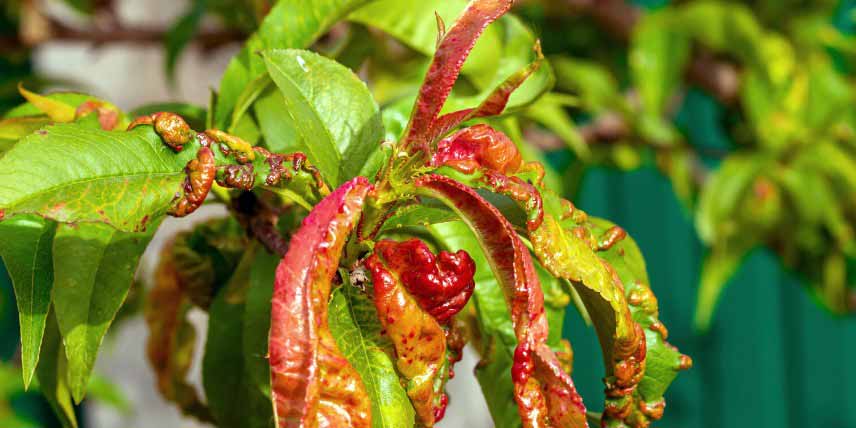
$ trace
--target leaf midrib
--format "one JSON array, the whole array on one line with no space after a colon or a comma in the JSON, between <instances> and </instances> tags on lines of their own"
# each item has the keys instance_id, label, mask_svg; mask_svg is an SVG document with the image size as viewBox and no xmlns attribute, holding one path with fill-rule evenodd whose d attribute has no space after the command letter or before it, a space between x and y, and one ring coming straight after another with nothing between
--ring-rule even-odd
<instances>
[{"instance_id":1,"label":"leaf midrib","mask_svg":"<svg viewBox=\"0 0 856 428\"><path fill-rule=\"evenodd\" d=\"M321 118L320 114L306 96L299 85L277 64L265 56L265 63L269 68L273 68L289 83L299 96L302 103L312 114L322 131L328 143L332 147L331 151L334 155L336 165L341 164L341 156L335 141L326 124ZM314 145L310 144L311 136L304 135L304 128L300 126L298 131L304 139L305 146L312 154L317 162L320 158L314 149ZM339 169L337 166L331 173L336 176L327 178L333 182L338 182L338 175ZM286 109L287 113L295 124L299 122L294 116L290 109ZM283 93L283 98L288 105L287 97ZM271 76L276 86L279 86L275 79ZM283 51L288 51L292 49L283 49Z\"/></svg>"},{"instance_id":2,"label":"leaf midrib","mask_svg":"<svg viewBox=\"0 0 856 428\"><path fill-rule=\"evenodd\" d=\"M89 178L69 181L43 189L33 193L28 194L9 203L8 208L43 196L47 196L51 193L56 193L58 190L86 183L125 177L124 178L136 179L142 177L146 178L150 177L171 176L182 176L186 173L182 171L174 172L143 172L127 174L117 174L105 175ZM18 190L14 187L9 187L0 185L0 189L4 188L9 189ZM0 173L0 178L4 175Z\"/></svg>"},{"instance_id":3,"label":"leaf midrib","mask_svg":"<svg viewBox=\"0 0 856 428\"><path fill-rule=\"evenodd\" d=\"M364 344L367 342L357 316L352 307L350 300L346 296L345 300L348 311L354 321L354 324L357 328L359 339L359 348L366 362L366 366L368 370L373 371L372 368L371 359L369 358L367 346ZM373 376L370 376L370 381L375 397L380 397L383 395L381 390ZM380 413L379 417L382 423L382 426L386 427L387 425L385 417L385 412L378 412Z\"/></svg>"}]
</instances>

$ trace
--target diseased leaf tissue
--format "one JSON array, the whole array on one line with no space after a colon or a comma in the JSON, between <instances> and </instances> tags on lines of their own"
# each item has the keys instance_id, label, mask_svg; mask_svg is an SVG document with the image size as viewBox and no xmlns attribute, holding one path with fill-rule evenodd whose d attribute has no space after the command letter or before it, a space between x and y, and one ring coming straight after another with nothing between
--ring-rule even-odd
<instances>
[{"instance_id":1,"label":"diseased leaf tissue","mask_svg":"<svg viewBox=\"0 0 856 428\"><path fill-rule=\"evenodd\" d=\"M511 0L472 0L448 29L440 18L437 45L421 84L409 99L393 141L380 141L395 110L380 112L367 88L344 66L288 43L308 44L361 1L321 1L330 19L318 20L308 3L280 1L247 45L262 57L231 65L222 86L234 92L235 80L254 80L241 95L214 103L217 109L241 110L208 112L210 124L231 116L230 133L215 128L197 132L177 113L163 111L130 118L108 103L22 92L36 109L33 129L24 129L0 159L0 252L13 278L21 315L24 379L28 384L36 368L46 396L68 426L76 425L69 403L82 401L101 339L125 299L137 260L164 216L184 217L208 202L227 205L231 218L210 221L175 237L165 251L146 305L146 319L151 329L147 351L161 393L190 416L225 427L430 427L443 418L450 398L444 390L465 343L471 342L482 355L482 367L505 367L496 385L508 385L508 396L488 395L490 409L509 409L514 420L496 420L498 426L585 427L598 417L604 426L646 427L663 415L663 393L675 375L692 363L668 343L638 248L620 227L588 216L548 187L542 164L524 159L507 124L489 118L512 113L510 101L518 88L535 97L549 89L552 74L536 40L506 14ZM588 412L571 379L570 344L558 341L554 323L571 300L567 293L576 293L598 332L606 365L603 415ZM488 64L518 64L496 76L472 81L484 86L479 104L455 111L443 110L467 100L455 92L463 65L482 33L497 19L527 45L520 58L476 58ZM211 312L203 382L208 400L185 379L191 361L195 331L185 317L193 307ZM302 13L314 20L305 36L279 40L273 18ZM462 249L448 246L456 241L431 225L459 221L472 235ZM470 300L474 293L500 295L492 309ZM18 131L20 120L7 118L0 125ZM512 202L494 205L488 192ZM93 256L68 263L75 252ZM516 208L525 215L522 220L509 213Z\"/></svg>"}]
</instances>

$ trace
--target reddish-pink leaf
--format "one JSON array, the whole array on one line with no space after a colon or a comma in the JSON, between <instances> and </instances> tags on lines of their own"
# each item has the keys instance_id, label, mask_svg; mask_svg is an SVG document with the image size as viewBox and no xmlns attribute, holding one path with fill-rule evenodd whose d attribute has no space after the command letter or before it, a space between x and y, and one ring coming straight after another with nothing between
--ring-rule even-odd
<instances>
[{"instance_id":1,"label":"reddish-pink leaf","mask_svg":"<svg viewBox=\"0 0 856 428\"><path fill-rule=\"evenodd\" d=\"M521 205L529 216L528 226L530 230L536 229L543 221L543 214L541 194L535 186L540 183L543 177L543 167L536 162L524 162L515 144L504 134L483 123L463 129L441 141L430 162L432 167L448 166L472 177L467 183L476 186L489 188L495 192L505 195ZM535 185L516 174L528 174Z\"/></svg>"},{"instance_id":2,"label":"reddish-pink leaf","mask_svg":"<svg viewBox=\"0 0 856 428\"><path fill-rule=\"evenodd\" d=\"M543 57L540 46L540 42L536 42L535 48L536 54L536 60L524 68L511 75L490 94L485 99L480 105L475 108L466 109L446 114L437 118L431 125L429 136L425 139L430 142L445 135L463 122L476 117L488 117L502 114L512 93L531 75L540 67Z\"/></svg>"},{"instance_id":3,"label":"reddish-pink leaf","mask_svg":"<svg viewBox=\"0 0 856 428\"><path fill-rule=\"evenodd\" d=\"M364 262L372 274L373 286L373 298L381 325L394 345L396 356L396 365L405 382L407 393L412 402L421 426L430 427L444 415L447 399L442 389L444 380L442 370L447 359L446 332L441 324L446 322L464 306L472 293L474 285L473 278L475 266L471 258L463 251L454 254L443 251L436 257L424 243L416 238L401 243L389 240L377 242L375 252Z\"/></svg>"},{"instance_id":4,"label":"reddish-pink leaf","mask_svg":"<svg viewBox=\"0 0 856 428\"><path fill-rule=\"evenodd\" d=\"M356 371L341 354L329 330L327 322L327 308L331 285L346 240L359 220L364 200L373 187L364 177L357 177L341 186L315 206L293 237L288 251L277 268L272 305L269 346L272 394L275 410L275 419L277 428L354 427L369 427L371 423L370 403L361 379Z\"/></svg>"},{"instance_id":5,"label":"reddish-pink leaf","mask_svg":"<svg viewBox=\"0 0 856 428\"><path fill-rule=\"evenodd\" d=\"M553 352L547 345L548 327L544 310L543 293L528 250L517 235L513 227L501 213L469 187L447 177L433 174L417 178L416 185L419 193L439 199L459 213L475 233L494 273L505 294L518 342L512 369L512 378L515 385L515 397L525 427L586 427L585 407L568 374L561 369L561 365Z\"/></svg>"},{"instance_id":6,"label":"reddish-pink leaf","mask_svg":"<svg viewBox=\"0 0 856 428\"><path fill-rule=\"evenodd\" d=\"M405 148L411 147L414 143L418 146L428 144L427 137L432 126L459 75L462 66L479 36L489 24L504 14L511 6L513 0L473 0L448 32L446 32L439 44L416 101L405 135Z\"/></svg>"}]
</instances>

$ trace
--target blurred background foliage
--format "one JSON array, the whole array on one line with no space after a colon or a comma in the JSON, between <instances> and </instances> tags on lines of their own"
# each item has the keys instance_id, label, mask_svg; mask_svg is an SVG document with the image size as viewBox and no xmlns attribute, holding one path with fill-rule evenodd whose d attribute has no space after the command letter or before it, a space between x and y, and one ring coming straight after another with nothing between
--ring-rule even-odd
<instances>
[{"instance_id":1,"label":"blurred background foliage","mask_svg":"<svg viewBox=\"0 0 856 428\"><path fill-rule=\"evenodd\" d=\"M547 159L549 180L587 212L621 223L642 247L660 304L661 317L671 328L671 340L697 361L694 369L679 378L668 394L668 416L658 426L683 427L744 426L803 426L856 427L856 366L856 322L847 315L856 309L856 116L853 73L856 66L856 0L669 1L665 0L519 0L513 17L506 17L478 44L450 103L468 104L510 71L519 68L533 37L539 37L549 64L510 103L521 115L500 123L530 156ZM0 112L20 103L16 85L23 81L28 88L75 86L58 76L38 76L31 63L32 50L49 41L66 40L102 45L116 40L163 45L165 74L173 77L179 57L191 43L210 50L246 39L270 10L275 0L194 0L168 28L122 27L109 0L66 0L76 24L55 18L41 1L8 0L0 8ZM433 20L407 21L399 8L420 8L429 17L435 9L450 23L464 1L399 2L379 0L356 12L312 47L357 71L376 95L390 139L401 130L434 46L436 31ZM0 346L0 427L53 426L46 405L36 396L22 392L14 370L17 336L14 300L8 278L3 276L0 317L4 325ZM603 365L596 353L576 352L574 378L584 395L599 396ZM577 349L598 349L594 332L570 314L565 333ZM263 93L255 106L255 123L222 123L256 139L266 132ZM122 408L122 396L106 382L93 396Z\"/></svg>"}]
</instances>

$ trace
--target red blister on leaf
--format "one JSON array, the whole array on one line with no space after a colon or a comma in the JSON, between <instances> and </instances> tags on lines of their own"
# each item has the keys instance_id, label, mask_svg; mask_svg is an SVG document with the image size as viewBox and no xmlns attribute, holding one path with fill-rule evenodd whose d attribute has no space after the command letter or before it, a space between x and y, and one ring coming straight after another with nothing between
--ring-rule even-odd
<instances>
[{"instance_id":1,"label":"red blister on leaf","mask_svg":"<svg viewBox=\"0 0 856 428\"><path fill-rule=\"evenodd\" d=\"M359 220L365 198L373 187L364 177L357 177L341 186L315 206L293 237L288 251L277 268L272 303L269 349L271 370L271 389L277 427L311 428L318 427L369 427L371 423L370 403L361 378L340 352L328 328L327 313L331 284L337 270L342 250L349 235Z\"/></svg>"},{"instance_id":2,"label":"red blister on leaf","mask_svg":"<svg viewBox=\"0 0 856 428\"><path fill-rule=\"evenodd\" d=\"M416 298L421 308L429 313L441 323L445 323L465 305L472 293L474 286L473 278L475 270L474 262L464 250L453 253L442 251L435 257L425 243L417 239L411 239L403 242L384 240L377 243L375 250L383 259L387 268L396 273L407 291Z\"/></svg>"},{"instance_id":3,"label":"red blister on leaf","mask_svg":"<svg viewBox=\"0 0 856 428\"><path fill-rule=\"evenodd\" d=\"M474 261L464 252L450 253L444 251L435 256L423 241L412 239L402 242L384 240L375 244L375 252L364 262L372 274L373 286L373 298L380 322L395 348L397 369L406 380L406 389L422 426L430 427L443 416L448 398L442 390L442 370L447 361L447 333L440 323L445 323L465 305L473 290Z\"/></svg>"},{"instance_id":4,"label":"red blister on leaf","mask_svg":"<svg viewBox=\"0 0 856 428\"><path fill-rule=\"evenodd\" d=\"M518 342L512 369L512 376L515 386L515 398L525 427L587 427L585 407L568 374L563 371L556 355L547 345L548 327L544 308L543 293L529 251L517 235L513 227L498 210L470 188L448 177L433 174L419 177L415 183L420 193L439 199L457 211L475 233L506 297Z\"/></svg>"},{"instance_id":5,"label":"red blister on leaf","mask_svg":"<svg viewBox=\"0 0 856 428\"><path fill-rule=\"evenodd\" d=\"M514 143L504 134L484 124L479 124L463 129L444 139L438 145L437 152L432 156L431 164L435 167L447 165L466 173L471 173L480 168L487 168L503 174L512 174L517 172L523 164L523 159Z\"/></svg>"},{"instance_id":6,"label":"red blister on leaf","mask_svg":"<svg viewBox=\"0 0 856 428\"><path fill-rule=\"evenodd\" d=\"M541 195L535 185L514 174L528 174L533 177L536 184L540 184L544 174L542 166L536 162L525 162L515 144L503 133L485 124L479 124L463 129L439 142L436 153L431 156L430 165L434 167L447 166L466 174L478 174L478 179L474 184L488 188L493 191L507 196L522 206L529 216L528 223L529 230L533 230L540 226L543 219L543 204Z\"/></svg>"}]
</instances>

